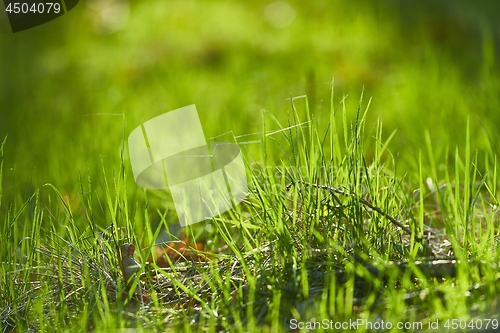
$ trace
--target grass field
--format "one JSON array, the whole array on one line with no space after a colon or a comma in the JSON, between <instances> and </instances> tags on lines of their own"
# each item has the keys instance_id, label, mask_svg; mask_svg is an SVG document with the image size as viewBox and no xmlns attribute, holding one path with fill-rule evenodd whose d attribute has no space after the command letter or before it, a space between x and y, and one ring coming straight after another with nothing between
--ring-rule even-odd
<instances>
[{"instance_id":1,"label":"grass field","mask_svg":"<svg viewBox=\"0 0 500 333\"><path fill-rule=\"evenodd\" d=\"M107 331L257 332L304 331L411 332L496 330L499 321L498 180L497 162L500 123L499 26L494 19L499 6L493 1L469 2L342 1L288 2L157 1L141 2L87 0L56 21L12 35L6 17L0 16L0 208L0 318L2 331ZM139 188L134 182L126 142L130 132L142 123L165 112L196 103L206 139L238 142L245 158L249 189L248 198L234 209L206 221L180 229L170 193ZM117 248L126 243L135 244L135 257L143 266L132 281L124 281ZM161 260L152 264L151 257L167 234L172 248L163 249ZM357 326L343 324L366 320Z\"/></svg>"}]
</instances>

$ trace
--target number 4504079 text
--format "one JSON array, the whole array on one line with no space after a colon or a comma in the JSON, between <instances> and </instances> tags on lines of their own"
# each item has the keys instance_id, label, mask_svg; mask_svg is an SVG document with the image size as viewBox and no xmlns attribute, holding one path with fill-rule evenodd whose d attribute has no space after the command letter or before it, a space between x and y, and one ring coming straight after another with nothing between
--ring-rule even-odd
<instances>
[{"instance_id":1,"label":"number 4504079 text","mask_svg":"<svg viewBox=\"0 0 500 333\"><path fill-rule=\"evenodd\" d=\"M17 14L21 13L25 14L32 13L59 13L61 10L61 5L58 3L45 3L41 2L39 3L35 3L31 4L25 3L9 3L6 8L6 12L11 13Z\"/></svg>"}]
</instances>

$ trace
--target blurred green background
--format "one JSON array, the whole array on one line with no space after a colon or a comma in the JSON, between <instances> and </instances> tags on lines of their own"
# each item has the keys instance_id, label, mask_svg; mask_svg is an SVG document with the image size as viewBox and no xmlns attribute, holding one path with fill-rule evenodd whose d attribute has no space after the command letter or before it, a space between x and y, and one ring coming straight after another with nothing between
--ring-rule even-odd
<instances>
[{"instance_id":1,"label":"blurred green background","mask_svg":"<svg viewBox=\"0 0 500 333\"><path fill-rule=\"evenodd\" d=\"M455 146L464 147L467 116L471 124L472 147L494 154L499 153L500 97L500 81L497 51L500 45L499 1L410 1L406 0L350 1L193 1L183 0L171 1L81 0L77 7L62 17L44 25L12 34L5 13L0 14L0 140L8 135L5 151L4 172L4 198L19 197L26 199L29 193L46 183L52 183L63 192L74 192L79 186L79 174L99 177L103 166L108 171L120 169L120 146L131 130L150 118L189 104L197 105L205 135L209 138L231 131L236 135L261 132L263 122L271 119L262 110L270 111L286 126L290 107L290 96L307 95L314 118L321 122L327 120L330 108L330 84L334 76L334 102L337 107L346 94L350 119L354 117L359 99L364 88L364 105L372 97L367 126L369 140L378 117L383 121L386 136L397 128L397 133L389 148L404 171L414 171L419 149L425 149L424 132L429 131L439 160L444 162L446 147L453 155Z\"/></svg>"}]
</instances>

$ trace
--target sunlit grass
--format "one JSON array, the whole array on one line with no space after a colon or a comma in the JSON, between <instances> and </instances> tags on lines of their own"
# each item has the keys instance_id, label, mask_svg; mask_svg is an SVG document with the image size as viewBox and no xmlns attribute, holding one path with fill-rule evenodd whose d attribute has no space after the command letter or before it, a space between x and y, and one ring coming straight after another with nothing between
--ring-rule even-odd
<instances>
[{"instance_id":1,"label":"sunlit grass","mask_svg":"<svg viewBox=\"0 0 500 333\"><path fill-rule=\"evenodd\" d=\"M162 228L168 228L169 218L164 208L150 206L151 193L130 188L124 165L116 165L111 175L102 167L102 183L94 184L89 176L77 180L79 189L72 198L63 196L52 184L41 188L22 204L1 202L5 221L1 238L13 240L2 256L2 325L9 330L34 327L42 331L67 329L107 331L112 328L167 329L183 331L282 331L300 322L327 320L340 323L355 320L420 323L425 326L431 321L455 318L474 319L495 302L498 254L495 248L497 231L496 162L486 160L487 175L476 170L477 156L470 151L468 126L465 130L466 151L456 150L451 168L445 168L439 177L431 138L426 134L427 152L421 152L417 160L422 161L424 153L433 163L419 163L412 176L417 183L398 173L398 160L390 151L392 134L384 143L382 121L376 124L373 137L365 137L366 118L371 103L361 98L354 119L347 119L349 105L345 98L337 100L332 94L330 124L318 123L307 106L307 98L290 100L290 119L281 131L261 131L262 160L247 159L250 193L246 201L231 211L206 222L187 227L185 232L192 240L205 239L210 260L186 265L170 263L171 268L157 271L164 278L146 279L142 288L152 296L148 307L141 304L134 293L127 291L117 260L117 245L130 242L141 249L136 255L145 263ZM452 255L460 261L451 277L447 267L438 279L423 263L412 264L414 259L431 256L430 250L437 256ZM367 148L375 152L371 161L364 156ZM161 216L159 221L153 222L152 216ZM203 231L208 223L212 231Z\"/></svg>"},{"instance_id":2,"label":"sunlit grass","mask_svg":"<svg viewBox=\"0 0 500 333\"><path fill-rule=\"evenodd\" d=\"M422 322L493 315L498 286L498 173L497 169L500 80L495 45L495 25L470 17L464 28L448 17L414 11L384 1L355 6L340 2L289 3L296 9L296 20L286 29L274 29L263 15L268 2L253 2L253 6L220 2L153 1L130 4L129 22L123 29L106 35L95 26L101 15L83 4L60 20L20 34L1 34L3 74L0 84L0 214L1 221L0 318L4 331L37 328L41 331L76 331L132 327L151 331L281 331L293 320L327 319L339 322L356 318ZM158 235L177 221L171 200L166 193L139 189L133 180L124 144L131 129L164 112L195 103L207 138L221 136L240 143L248 168L250 194L245 202L226 214L182 230L193 244L203 243L211 260L188 268L173 267L161 273L173 283L145 281L147 290L158 289L148 308L142 307L126 289L117 260L116 245L134 243L141 262L147 261ZM455 278L430 278L414 267L402 274L387 262L406 262L427 255L424 239L438 257L452 254L461 261ZM159 300L166 288L174 288L169 302ZM373 266L382 272L378 278L367 273ZM389 220L399 221L409 232Z\"/></svg>"}]
</instances>

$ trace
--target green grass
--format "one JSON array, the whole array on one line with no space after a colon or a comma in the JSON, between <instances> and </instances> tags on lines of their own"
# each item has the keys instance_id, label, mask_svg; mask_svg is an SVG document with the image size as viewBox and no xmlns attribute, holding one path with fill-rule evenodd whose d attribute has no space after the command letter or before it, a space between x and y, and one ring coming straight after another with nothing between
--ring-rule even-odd
<instances>
[{"instance_id":1,"label":"green grass","mask_svg":"<svg viewBox=\"0 0 500 333\"><path fill-rule=\"evenodd\" d=\"M14 241L2 255L2 323L5 328L69 331L98 330L132 327L145 330L214 331L283 331L292 320L347 322L358 319L389 322L419 322L428 327L430 321L458 318L466 320L492 316L487 310L496 300L498 255L495 244L497 232L496 165L494 156L483 161L487 174L477 170L478 154L471 153L469 129L465 129L465 151L456 151L451 167L437 170L431 137L426 135L427 151L419 153L416 183L398 173L398 163L389 150L391 136L384 141L382 122L377 123L374 137L365 137L366 117L370 103L360 99L354 120L347 119L348 103L342 98L339 104L332 93L330 122L319 124L307 106L307 98L291 101L289 123L270 135L263 128L261 160L247 160L250 191L248 198L234 210L205 222L187 227L186 234L195 239L208 223L212 231L204 233L211 259L207 262L189 264L183 268L177 264L159 273L169 279L161 283L150 280L144 285L147 291L157 290L157 299L170 288L172 295L160 302L153 296L149 307L141 307L131 293L127 294L116 258L116 245L128 242L146 247L138 254L145 261L161 228L168 225L167 213L157 208L160 221L151 221L151 192L142 191L131 196L124 166L117 165L115 174L103 174L104 181L97 186L83 176L77 181L80 188L71 203L54 187L48 184L36 192L22 205L1 206L6 220L0 237ZM439 239L427 243L434 251L444 249L460 259L456 277L435 278L425 274L423 269L411 265L402 273L387 262L412 261L418 257L429 256L424 247L429 232L434 236L440 232L447 233L449 245ZM372 160L365 159L365 146L375 153ZM376 267L380 273L377 278L368 273L369 267ZM282 159L268 153L277 148L282 150ZM105 217L105 230L95 218L101 215ZM426 155L431 164L421 163ZM405 226L399 228L391 219Z\"/></svg>"},{"instance_id":2,"label":"green grass","mask_svg":"<svg viewBox=\"0 0 500 333\"><path fill-rule=\"evenodd\" d=\"M447 319L491 318L498 315L498 229L498 173L497 169L500 81L498 66L498 25L493 18L499 7L494 0L473 4L455 0L452 11L447 4L398 2L390 0L371 2L316 1L312 3L289 2L296 11L295 21L286 29L274 29L263 14L268 2L234 3L211 1L156 1L128 3L129 15L124 29L108 34L101 31L101 13L81 2L74 11L50 23L16 35L0 30L2 74L0 81L0 193L0 318L2 331L26 331L30 326L42 331L106 331L133 326L146 331L281 331L293 319L305 321L328 319L338 322L360 319L397 321L438 322L443 326ZM182 230L192 242L204 243L210 261L177 265L161 272L167 278L145 278L146 290L159 290L149 307L144 309L128 292L118 265L116 247L124 242L136 245L138 258L146 262L158 235L178 222L168 193L140 189L135 185L124 143L132 128L164 112L196 103L206 138L241 142L251 191L246 201L230 212ZM430 277L423 264L412 264L414 259L429 255L428 246L438 257L452 254L460 260L455 278ZM410 262L404 274L388 262ZM377 268L379 277L367 273Z\"/></svg>"}]
</instances>

